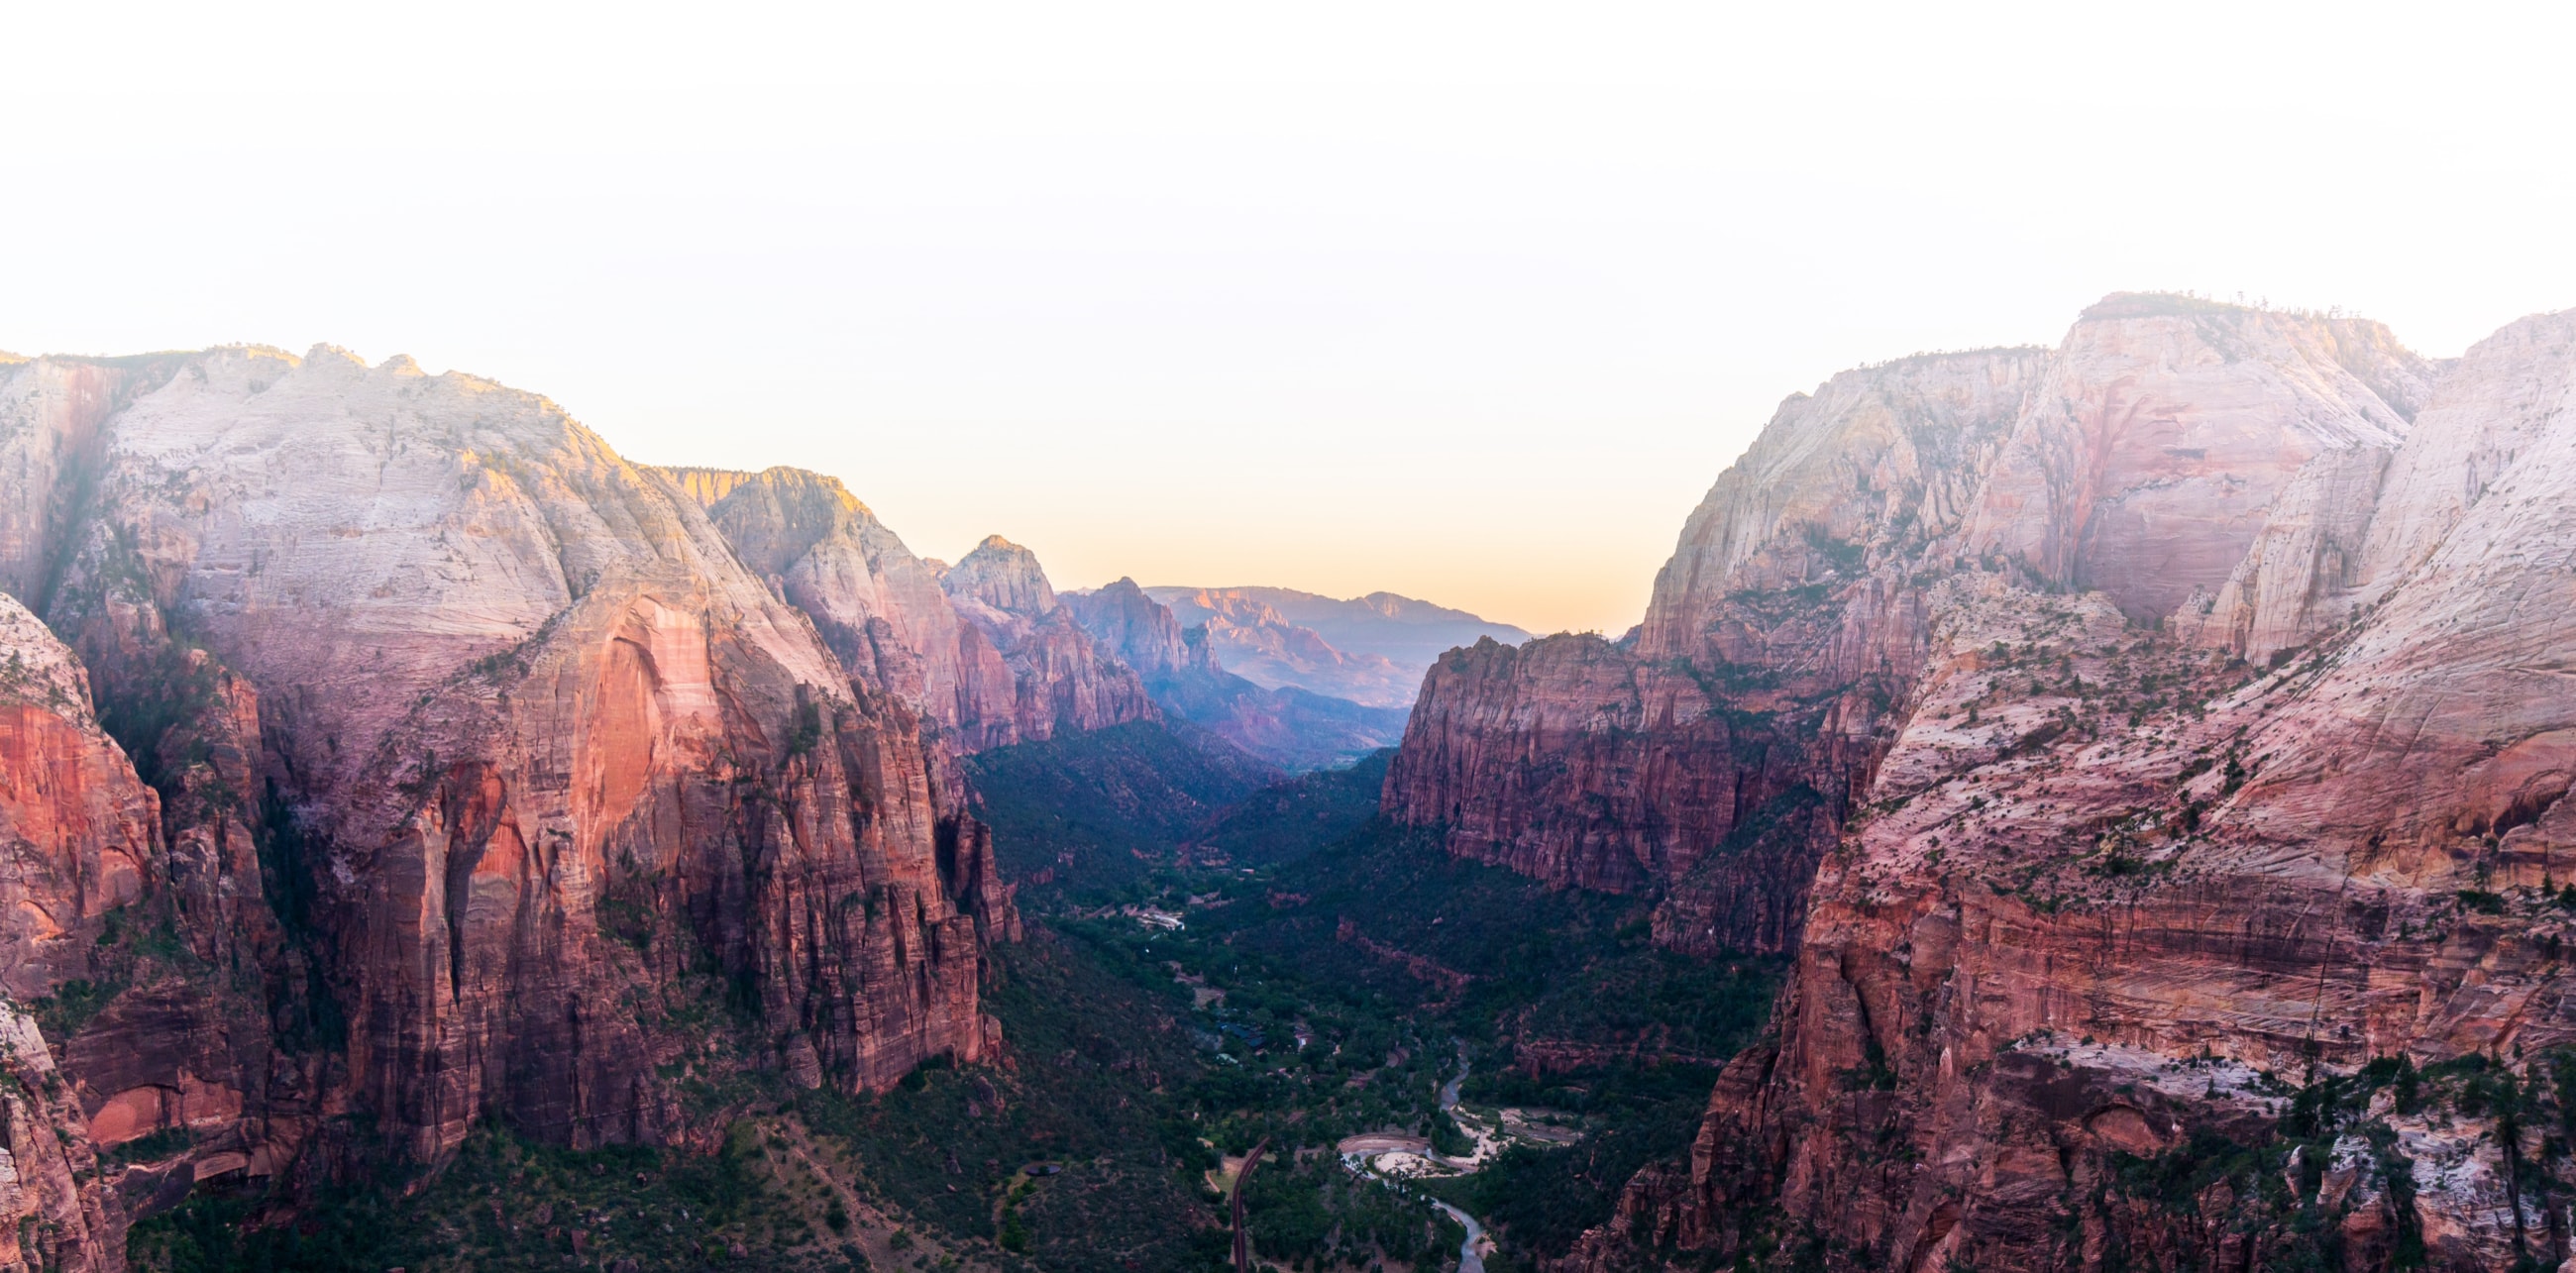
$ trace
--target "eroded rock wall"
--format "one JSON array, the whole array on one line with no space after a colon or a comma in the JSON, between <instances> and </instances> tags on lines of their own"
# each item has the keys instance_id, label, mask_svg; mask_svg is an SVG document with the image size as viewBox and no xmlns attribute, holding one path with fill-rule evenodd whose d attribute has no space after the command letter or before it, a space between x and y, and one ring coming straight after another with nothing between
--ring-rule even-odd
<instances>
[{"instance_id":1,"label":"eroded rock wall","mask_svg":"<svg viewBox=\"0 0 2576 1273\"><path fill-rule=\"evenodd\" d=\"M1453 850L1561 882L1659 894L1658 938L1687 949L1793 946L1807 882L1897 735L1931 648L1928 588L1965 570L1995 571L2036 592L2099 591L2136 622L2169 623L2228 653L2261 658L2307 641L2350 614L2376 487L2441 369L2404 351L2377 324L2149 296L2116 296L2085 312L2059 347L1920 356L1836 376L1812 395L1794 395L1690 517L1638 629L1616 642L1564 637L1452 653L1428 676L1383 798L1390 817L1445 828Z\"/></svg>"},{"instance_id":2,"label":"eroded rock wall","mask_svg":"<svg viewBox=\"0 0 2576 1273\"><path fill-rule=\"evenodd\" d=\"M1790 401L1690 517L1641 627L1616 643L1586 636L1550 636L1515 649L1489 642L1445 656L1426 678L1383 795L1385 812L1401 821L1445 826L1452 850L1566 884L1662 894L1658 939L1682 949L1784 949L1795 943L1806 878L1899 722L1892 713L1918 670L1925 638L1921 580L1973 508L1979 474L1998 454L2049 358L2038 350L1925 356L1842 375Z\"/></svg>"},{"instance_id":3,"label":"eroded rock wall","mask_svg":"<svg viewBox=\"0 0 2576 1273\"><path fill-rule=\"evenodd\" d=\"M2090 562L2087 543L2115 544L2153 519L2123 512L2103 535L1995 533L2083 485L2018 483L2010 510L1983 499L1954 567L1923 592L1925 646L1893 735L1814 878L1802 942L1773 1036L1735 1061L1718 1087L1689 1164L1644 1173L1568 1265L1603 1270L1682 1259L1811 1260L1833 1268L2389 1267L2498 1268L2567 1258L2566 1181L2539 1121L2555 1050L2576 1042L2561 951L2575 931L2558 889L2576 869L2576 823L2563 798L2576 771L2576 702L2564 664L2576 654L2576 416L2565 399L2571 352L2563 315L2525 320L2442 368L2382 440L2356 426L2386 424L2337 370L2384 403L2417 393L2415 363L2351 367L2384 343L2347 338L2274 410L2204 411L2170 401L2147 415L2226 431L2208 450L2279 455L2273 499L2249 520L2224 499L2205 524L2177 527L2168 578L2134 546ZM2179 468L2168 443L2143 460L2156 503L2227 474ZM2413 1094L2417 1073L2474 1076L2442 1101ZM2192 367L2239 386L2250 372L2161 354L2145 365ZM2080 416L2061 392L2037 417L2052 429ZM2189 585L2162 625L2139 619Z\"/></svg>"},{"instance_id":4,"label":"eroded rock wall","mask_svg":"<svg viewBox=\"0 0 2576 1273\"><path fill-rule=\"evenodd\" d=\"M944 569L917 557L836 480L802 470L778 467L755 474L699 469L665 470L683 489L708 502L710 516L748 566L811 619L853 674L941 725L959 749L970 752L1155 717L1155 710L1134 671L1097 645L1057 598L1034 554L995 535L954 567Z\"/></svg>"},{"instance_id":5,"label":"eroded rock wall","mask_svg":"<svg viewBox=\"0 0 2576 1273\"><path fill-rule=\"evenodd\" d=\"M922 697L919 667L847 666L815 622L749 569L688 493L662 473L629 465L545 399L394 359L373 367L327 346L302 359L256 347L125 361L41 359L0 369L0 458L47 489L10 486L0 520L9 593L43 598L46 624L0 596L0 839L18 863L0 977L42 1024L46 1100L10 1106L10 1137L50 1118L96 1232L46 1222L90 1268L116 1265L126 1222L227 1175L320 1182L347 1160L439 1157L488 1116L557 1143L663 1142L695 1134L681 1085L759 1067L808 1085L882 1088L933 1055L976 1061L998 1045L978 998L984 950L1018 922ZM65 1207L18 1149L21 1213ZM703 1025L727 998L751 1011L748 1026Z\"/></svg>"}]
</instances>

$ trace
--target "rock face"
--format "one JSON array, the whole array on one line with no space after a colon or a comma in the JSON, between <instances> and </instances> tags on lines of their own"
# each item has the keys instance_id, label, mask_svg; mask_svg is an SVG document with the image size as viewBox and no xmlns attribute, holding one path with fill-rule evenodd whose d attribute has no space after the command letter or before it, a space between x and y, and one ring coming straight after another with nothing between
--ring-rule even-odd
<instances>
[{"instance_id":1,"label":"rock face","mask_svg":"<svg viewBox=\"0 0 2576 1273\"><path fill-rule=\"evenodd\" d=\"M2576 405L2576 313L2523 320L2448 365L2412 359L2369 324L2121 296L2087 313L2057 352L1947 356L1854 373L1791 405L1693 518L1643 628L1624 644L1462 651L1432 676L1386 793L1390 812L1447 825L1457 848L1577 882L1606 857L1680 911L1688 884L1653 853L1718 790L1763 782L1781 746L1694 749L1687 693L1650 700L1641 688L1691 678L1727 726L1760 711L1815 723L1795 771L1827 815L1775 1035L1728 1067L1688 1164L1649 1169L1567 1263L1584 1269L1771 1258L1842 1268L2551 1267L2569 1255L2559 1208L2576 1188L2540 1129L2576 1109L2550 1068L2576 1038L2563 962L2576 822L2563 798L2576 771ZM1469 772L1515 776L1552 803L1480 797ZM1739 801L1719 854L1758 846ZM1887 428L1841 424L1877 409Z\"/></svg>"},{"instance_id":2,"label":"rock face","mask_svg":"<svg viewBox=\"0 0 2576 1273\"><path fill-rule=\"evenodd\" d=\"M1427 676L1385 791L1384 810L1399 821L1445 826L1452 850L1566 884L1664 894L1655 920L1658 939L1682 949L1783 949L1794 943L1807 879L1897 727L1896 709L1921 663L1926 615L1918 574L1948 547L1971 513L1981 471L2001 454L2050 359L2044 351L2013 350L1921 357L1837 376L1814 395L1794 396L1691 516L1640 628L1619 642L1560 634L1515 648L1489 642L1445 655Z\"/></svg>"},{"instance_id":3,"label":"rock face","mask_svg":"<svg viewBox=\"0 0 2576 1273\"><path fill-rule=\"evenodd\" d=\"M1128 579L1091 593L1058 595L1032 551L994 535L951 568L919 559L836 480L802 470L775 468L757 474L707 469L662 470L701 503L746 566L804 613L864 690L889 696L937 724L961 754L1175 715L1277 764L1298 770L1344 761L1395 741L1402 715L1292 690L1267 690L1219 668L1205 628L1187 629Z\"/></svg>"},{"instance_id":4,"label":"rock face","mask_svg":"<svg viewBox=\"0 0 2576 1273\"><path fill-rule=\"evenodd\" d=\"M106 914L140 898L146 871L158 864L159 798L135 774L122 749L99 726L91 711L87 673L67 649L14 599L0 594L0 851L8 855L7 879L0 882L0 991L20 1000L43 997L66 980L89 978L96 972L94 954Z\"/></svg>"},{"instance_id":5,"label":"rock face","mask_svg":"<svg viewBox=\"0 0 2576 1273\"><path fill-rule=\"evenodd\" d=\"M49 999L65 985L107 978L116 952L101 949L110 927L143 895L147 874L161 867L159 801L92 715L87 675L68 649L11 597L0 595L0 853L7 854L7 878L0 882L0 990L13 1002ZM97 1167L90 1121L62 1089L52 1051L34 1021L12 1006L0 1003L0 1070L15 1080L0 1103L0 1267L107 1268L121 1264L122 1209L111 1190L80 1185ZM47 1233L48 1244L28 1251L21 1234Z\"/></svg>"},{"instance_id":6,"label":"rock face","mask_svg":"<svg viewBox=\"0 0 2576 1273\"><path fill-rule=\"evenodd\" d=\"M1209 624L1184 628L1173 612L1127 578L1095 591L1063 599L1091 636L1140 673L1155 702L1168 712L1285 769L1299 771L1343 764L1392 744L1400 737L1404 718L1402 711L1372 707L1290 686L1264 687L1221 666Z\"/></svg>"},{"instance_id":7,"label":"rock face","mask_svg":"<svg viewBox=\"0 0 2576 1273\"><path fill-rule=\"evenodd\" d=\"M948 759L883 670L847 668L815 624L750 571L694 501L662 473L629 465L548 401L458 374L429 377L400 357L373 368L326 346L301 359L256 347L126 362L44 359L0 370L0 465L49 485L9 485L0 514L7 584L76 649L100 704L93 723L71 662L13 604L0 617L17 688L0 694L0 767L11 768L0 817L20 866L7 990L26 997L88 969L80 1014L57 1013L50 1048L99 1146L184 1127L181 1148L106 1179L112 1216L170 1203L199 1178L320 1172L317 1143L434 1159L486 1116L561 1144L673 1140L688 1133L671 1075L768 1066L803 1082L882 1088L928 1056L983 1057L995 1038L977 1003L983 950L1016 922ZM754 1024L720 1040L682 1022L729 989L751 1005Z\"/></svg>"},{"instance_id":8,"label":"rock face","mask_svg":"<svg viewBox=\"0 0 2576 1273\"><path fill-rule=\"evenodd\" d=\"M1510 625L1493 623L1465 612L1381 591L1348 601L1282 588L1256 587L1209 588L1157 587L1145 591L1172 610L1183 625L1205 628L1216 654L1238 674L1267 689L1292 687L1373 707L1401 709L1410 705L1422 671L1446 649L1491 637L1506 642L1526 641L1531 634Z\"/></svg>"},{"instance_id":9,"label":"rock face","mask_svg":"<svg viewBox=\"0 0 2576 1273\"><path fill-rule=\"evenodd\" d=\"M707 469L665 469L665 473L708 506L708 514L747 565L808 616L853 676L936 722L966 752L1156 717L1155 709L1133 671L1102 653L1058 600L1034 554L995 535L946 572L916 556L835 479L790 467L753 474Z\"/></svg>"},{"instance_id":10,"label":"rock face","mask_svg":"<svg viewBox=\"0 0 2576 1273\"><path fill-rule=\"evenodd\" d=\"M1577 636L1452 653L1427 678L1384 802L1397 819L1446 826L1454 850L1568 884L1659 892L1658 937L1684 949L1784 949L1794 944L1807 881L1894 739L1929 652L1928 585L1962 569L1995 570L2035 590L2100 590L2133 619L2170 622L2207 644L2261 658L2348 613L2363 547L2349 495L2373 490L2437 371L2368 322L2237 309L2172 297L2117 296L2086 312L2060 347L1921 356L1837 376L1812 395L1795 395L1690 517L1638 630L1615 644Z\"/></svg>"},{"instance_id":11,"label":"rock face","mask_svg":"<svg viewBox=\"0 0 2576 1273\"><path fill-rule=\"evenodd\" d=\"M1009 702L1010 735L1006 738L997 730L983 746L1005 741L1042 741L1062 731L1087 731L1135 720L1155 719L1159 714L1134 671L1100 649L1072 612L1058 600L1033 552L992 535L949 570L942 583L959 615L1010 675L1013 694Z\"/></svg>"},{"instance_id":12,"label":"rock face","mask_svg":"<svg viewBox=\"0 0 2576 1273\"><path fill-rule=\"evenodd\" d=\"M1103 588L1063 598L1085 630L1149 682L1217 668L1217 661L1205 627L1185 628L1171 609L1152 598L1130 578L1122 578Z\"/></svg>"}]
</instances>

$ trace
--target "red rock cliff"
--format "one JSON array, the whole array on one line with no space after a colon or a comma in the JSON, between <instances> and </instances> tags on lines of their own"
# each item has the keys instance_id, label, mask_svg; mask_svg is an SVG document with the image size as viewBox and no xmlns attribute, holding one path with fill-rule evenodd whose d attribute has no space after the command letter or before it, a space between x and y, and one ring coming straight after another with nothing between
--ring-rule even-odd
<instances>
[{"instance_id":1,"label":"red rock cliff","mask_svg":"<svg viewBox=\"0 0 2576 1273\"><path fill-rule=\"evenodd\" d=\"M1983 474L1950 542L1917 559L1915 663L1832 849L1820 859L1776 1033L1728 1068L1688 1164L1649 1170L1569 1263L1598 1270L1688 1260L1812 1259L1832 1268L2266 1267L2325 1254L2333 1268L2555 1266L2570 1240L2548 1209L2567 1189L2541 1133L2476 1100L2422 1106L2386 1094L2335 1123L2287 1098L2298 1083L2352 1074L2377 1056L2505 1071L2576 1038L2561 950L2574 935L2556 889L2576 867L2576 822L2563 798L2576 771L2569 544L2576 543L2576 317L2526 319L2443 367L2408 360L2371 327L2125 297L2080 322ZM2256 1145L2294 1123L2323 1138L2280 1190L2213 1173L2178 1198L2138 1164L2212 1163L2213 1145Z\"/></svg>"},{"instance_id":2,"label":"red rock cliff","mask_svg":"<svg viewBox=\"0 0 2576 1273\"><path fill-rule=\"evenodd\" d=\"M91 714L89 680L72 653L14 599L0 594L0 848L8 868L0 884L0 1022L0 1067L13 1081L0 1101L0 1267L112 1268L120 1266L125 1208L99 1169L92 1122L60 1081L56 1058L35 1021L14 1005L50 1001L68 982L86 986L116 974L111 928L127 916L161 865L158 799ZM31 1250L24 1239L44 1235Z\"/></svg>"},{"instance_id":3,"label":"red rock cliff","mask_svg":"<svg viewBox=\"0 0 2576 1273\"><path fill-rule=\"evenodd\" d=\"M59 865L21 875L66 934L125 915L124 935L159 924L183 947L99 941L107 999L50 1046L99 1145L185 1123L195 1146L110 1180L120 1206L163 1206L201 1177L311 1172L314 1137L348 1139L360 1112L397 1152L432 1158L489 1115L556 1142L660 1141L686 1134L671 1076L770 1066L802 1082L881 1088L930 1055L985 1056L995 1037L977 1002L983 950L1016 923L989 850L915 704L842 663L808 619L746 569L696 504L662 475L627 464L548 401L462 375L424 376L404 358L372 368L327 347L306 358L242 348L129 364L47 359L9 370L0 403L105 402L111 410L21 410L0 461L48 473L69 497L14 490L12 587L38 591L94 677L106 728L138 750L127 795L58 758L79 730L20 735L53 784L28 850ZM728 984L752 994L758 1026L715 1039L681 1021ZM60 979L71 966L32 947L19 976Z\"/></svg>"},{"instance_id":4,"label":"red rock cliff","mask_svg":"<svg viewBox=\"0 0 2576 1273\"><path fill-rule=\"evenodd\" d=\"M1638 630L1616 643L1575 636L1452 652L1427 678L1383 798L1391 817L1446 828L1453 850L1565 883L1660 894L1657 937L1678 947L1784 949L1794 945L1807 881L1897 736L1930 647L1928 586L1972 566L2001 571L2038 589L2099 588L2135 617L2206 615L2288 492L2334 490L2331 480L2384 466L2420 402L2430 370L2371 323L2236 309L2162 297L2114 297L2084 314L2059 349L1920 356L1845 374L1790 400L1690 517ZM2236 590L2263 594L2270 641L2332 617L2328 584L2344 576L2309 535L2310 561L2293 571L2286 542L2273 572Z\"/></svg>"},{"instance_id":5,"label":"red rock cliff","mask_svg":"<svg viewBox=\"0 0 2576 1273\"><path fill-rule=\"evenodd\" d=\"M1570 885L1662 893L1658 938L1678 947L1782 949L1794 942L1808 875L1897 724L1892 713L1921 661L1923 604L1916 574L1967 516L1979 472L2001 449L2048 358L2037 350L1926 356L1836 377L1812 395L1794 396L1691 516L1641 629L1621 641L1558 635L1515 648L1489 642L1448 654L1427 676L1383 795L1386 813L1404 822L1445 826L1452 850Z\"/></svg>"}]
</instances>

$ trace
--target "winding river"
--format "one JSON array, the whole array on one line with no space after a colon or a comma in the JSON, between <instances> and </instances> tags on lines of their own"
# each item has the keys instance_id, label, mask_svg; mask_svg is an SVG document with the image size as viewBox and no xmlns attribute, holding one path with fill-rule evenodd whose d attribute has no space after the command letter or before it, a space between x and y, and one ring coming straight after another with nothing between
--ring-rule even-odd
<instances>
[{"instance_id":1,"label":"winding river","mask_svg":"<svg viewBox=\"0 0 2576 1273\"><path fill-rule=\"evenodd\" d=\"M1383 1152L1413 1152L1451 1167L1472 1172L1480 1165L1472 1160L1462 1161L1434 1154L1423 1138L1366 1135L1348 1138L1341 1145L1341 1159L1349 1170L1385 1181L1387 1177L1373 1169L1373 1160ZM1431 1205L1460 1224L1467 1234L1460 1248L1459 1273L1484 1273L1483 1254L1491 1245L1485 1229L1476 1218L1446 1201L1430 1199ZM1456 1107L1470 1065L1464 1041L1453 1040L1459 1047L1460 1070L1439 1091L1439 1110L1446 1115Z\"/></svg>"}]
</instances>

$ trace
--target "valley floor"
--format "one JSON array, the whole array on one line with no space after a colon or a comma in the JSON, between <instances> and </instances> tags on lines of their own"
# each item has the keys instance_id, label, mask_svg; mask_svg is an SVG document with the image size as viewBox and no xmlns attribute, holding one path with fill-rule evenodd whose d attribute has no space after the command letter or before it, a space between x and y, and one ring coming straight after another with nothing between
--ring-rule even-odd
<instances>
[{"instance_id":1,"label":"valley floor","mask_svg":"<svg viewBox=\"0 0 2576 1273\"><path fill-rule=\"evenodd\" d=\"M1247 793L1236 776L1196 772L1147 747L1171 795L1205 797L1195 817L1108 816L1087 794L1105 781L1136 785L1138 739L1109 737L980 761L1006 862L1059 867L1023 894L1029 937L998 951L987 994L1008 1046L999 1065L922 1067L883 1096L849 1096L760 1081L728 1094L704 1146L568 1152L486 1126L454 1161L421 1180L366 1180L290 1214L257 1197L201 1197L134 1230L134 1264L143 1269L673 1270L1205 1270L1227 1261L1225 1195L1246 1150L1266 1137L1272 1148L1244 1191L1256 1258L1276 1269L1397 1272L1458 1268L1468 1216L1488 1232L1482 1263L1500 1273L1564 1254L1584 1229L1608 1219L1622 1183L1648 1162L1683 1155L1720 1063L1760 1028L1779 978L1773 961L1689 959L1650 947L1642 903L1550 890L1507 871L1449 859L1430 838L1375 819L1376 761Z\"/></svg>"}]
</instances>

